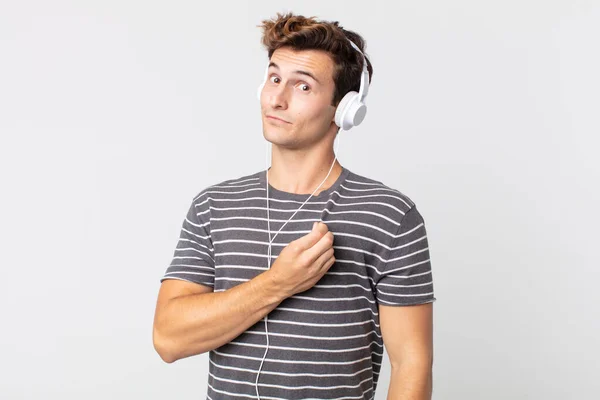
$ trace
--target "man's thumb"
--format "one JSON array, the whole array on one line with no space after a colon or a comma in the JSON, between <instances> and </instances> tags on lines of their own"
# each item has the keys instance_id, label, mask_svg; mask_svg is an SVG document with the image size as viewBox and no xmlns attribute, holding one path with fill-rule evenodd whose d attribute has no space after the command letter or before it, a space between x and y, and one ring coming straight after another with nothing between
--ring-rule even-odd
<instances>
[{"instance_id":1,"label":"man's thumb","mask_svg":"<svg viewBox=\"0 0 600 400\"><path fill-rule=\"evenodd\" d=\"M300 246L301 250L305 250L311 247L316 243L319 241L321 235L315 234L316 231L317 225L319 221L313 223L312 229L310 233L301 237L297 239L296 240L297 244Z\"/></svg>"}]
</instances>

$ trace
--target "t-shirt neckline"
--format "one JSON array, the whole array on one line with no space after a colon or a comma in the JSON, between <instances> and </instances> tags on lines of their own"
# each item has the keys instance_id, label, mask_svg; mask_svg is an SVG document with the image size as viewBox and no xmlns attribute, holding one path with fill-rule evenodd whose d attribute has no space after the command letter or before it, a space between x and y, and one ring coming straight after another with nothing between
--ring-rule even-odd
<instances>
[{"instance_id":1,"label":"t-shirt neckline","mask_svg":"<svg viewBox=\"0 0 600 400\"><path fill-rule=\"evenodd\" d=\"M310 193L304 194L300 194L283 191L275 188L269 183L269 188L268 190L269 198L274 198L290 200L300 200L305 201L309 196L311 201L315 199L319 200L328 198L330 194L337 190L345 180L350 171L341 165L342 171L334 183L328 188L322 191L317 195L310 197ZM263 170L259 172L259 180L262 187L266 189L266 174L267 170ZM265 198L267 194L265 189Z\"/></svg>"}]
</instances>

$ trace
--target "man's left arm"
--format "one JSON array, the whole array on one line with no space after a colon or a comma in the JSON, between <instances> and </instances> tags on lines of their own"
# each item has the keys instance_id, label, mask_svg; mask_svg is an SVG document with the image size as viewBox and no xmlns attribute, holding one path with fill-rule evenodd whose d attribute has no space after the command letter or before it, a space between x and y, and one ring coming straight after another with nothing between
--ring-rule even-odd
<instances>
[{"instance_id":1,"label":"man's left arm","mask_svg":"<svg viewBox=\"0 0 600 400\"><path fill-rule=\"evenodd\" d=\"M390 360L391 368L390 386L388 392L387 400L430 400L432 395L433 334L433 302L424 304L405 306L391 306L379 305L379 310L381 330L384 345Z\"/></svg>"}]
</instances>

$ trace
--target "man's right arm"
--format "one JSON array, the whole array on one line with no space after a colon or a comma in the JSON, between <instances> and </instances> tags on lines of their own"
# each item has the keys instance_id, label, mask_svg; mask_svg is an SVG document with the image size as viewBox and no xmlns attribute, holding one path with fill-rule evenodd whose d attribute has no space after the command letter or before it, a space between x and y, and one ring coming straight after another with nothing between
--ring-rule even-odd
<instances>
[{"instance_id":1,"label":"man's right arm","mask_svg":"<svg viewBox=\"0 0 600 400\"><path fill-rule=\"evenodd\" d=\"M231 341L264 317L290 295L282 290L273 280L269 269L248 281L221 292L212 292L209 287L181 280L167 279L161 285L154 317L153 338L154 347L162 359L168 363L217 348Z\"/></svg>"}]
</instances>

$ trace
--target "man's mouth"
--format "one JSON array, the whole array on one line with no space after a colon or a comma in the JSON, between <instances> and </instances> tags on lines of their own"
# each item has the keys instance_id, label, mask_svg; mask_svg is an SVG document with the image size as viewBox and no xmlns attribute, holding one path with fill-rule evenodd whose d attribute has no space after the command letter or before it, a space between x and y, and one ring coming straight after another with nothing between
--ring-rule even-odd
<instances>
[{"instance_id":1,"label":"man's mouth","mask_svg":"<svg viewBox=\"0 0 600 400\"><path fill-rule=\"evenodd\" d=\"M280 121L286 123L291 123L287 121L277 117L269 115L266 115L267 118L274 120Z\"/></svg>"}]
</instances>

